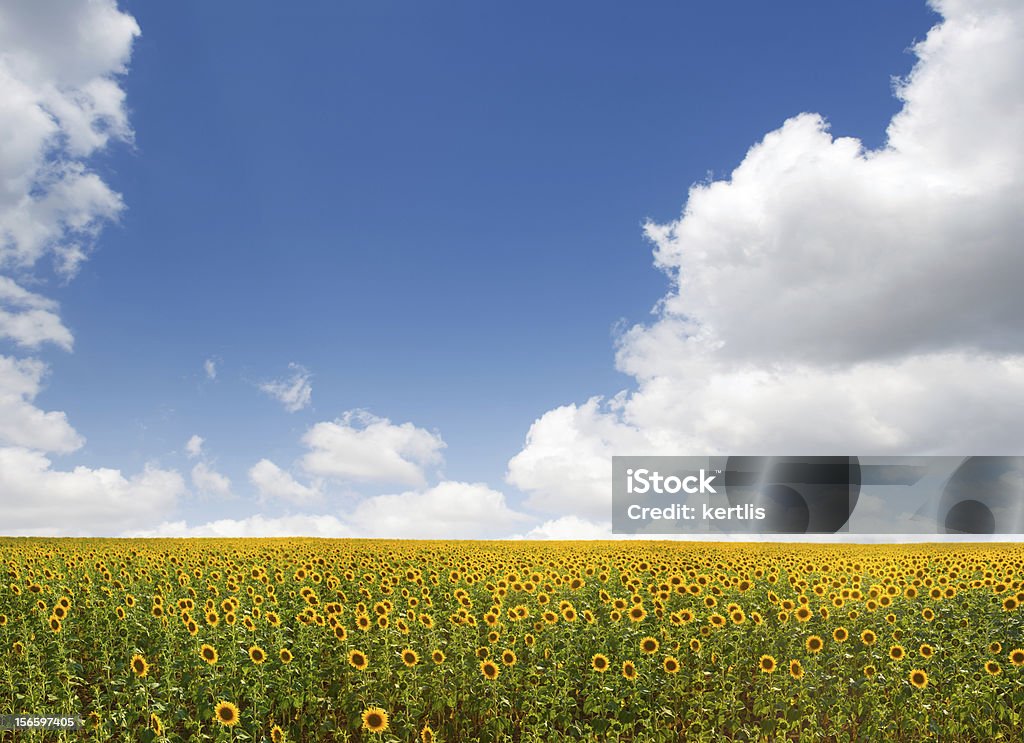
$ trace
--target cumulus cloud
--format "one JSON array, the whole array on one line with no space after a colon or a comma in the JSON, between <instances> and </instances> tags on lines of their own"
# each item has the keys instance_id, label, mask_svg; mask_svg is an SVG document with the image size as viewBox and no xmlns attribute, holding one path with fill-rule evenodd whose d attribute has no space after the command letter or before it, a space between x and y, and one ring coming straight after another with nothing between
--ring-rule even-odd
<instances>
[{"instance_id":1,"label":"cumulus cloud","mask_svg":"<svg viewBox=\"0 0 1024 743\"><path fill-rule=\"evenodd\" d=\"M509 507L503 494L479 483L444 481L429 489L367 498L341 516L330 514L294 514L282 516L256 515L240 519L226 519L190 526L184 521L166 522L153 529L132 532L139 536L184 536L235 537L280 536L439 539L479 539L504 537L531 519ZM275 467L275 475L287 475Z\"/></svg>"},{"instance_id":2,"label":"cumulus cloud","mask_svg":"<svg viewBox=\"0 0 1024 743\"><path fill-rule=\"evenodd\" d=\"M192 485L200 492L225 497L231 497L231 483L229 478L213 469L205 463L200 462L195 465L191 472Z\"/></svg>"},{"instance_id":3,"label":"cumulus cloud","mask_svg":"<svg viewBox=\"0 0 1024 743\"><path fill-rule=\"evenodd\" d=\"M114 0L67 2L18 0L0 8L0 110L0 130L8 133L0 144L0 267L29 268L49 254L57 271L71 277L85 257L102 224L116 217L123 207L121 200L97 175L86 167L85 159L113 139L130 140L132 135L117 76L124 72L139 27L131 16L118 11Z\"/></svg>"},{"instance_id":4,"label":"cumulus cloud","mask_svg":"<svg viewBox=\"0 0 1024 743\"><path fill-rule=\"evenodd\" d=\"M306 471L317 476L368 482L387 482L422 487L427 480L423 468L442 463L441 451L446 445L439 435L415 426L411 423L393 424L390 420L358 410L347 412L337 421L319 423L310 428L303 438L303 443L311 450L302 459L301 464Z\"/></svg>"},{"instance_id":5,"label":"cumulus cloud","mask_svg":"<svg viewBox=\"0 0 1024 743\"><path fill-rule=\"evenodd\" d=\"M204 361L203 369L208 379L215 380L217 376L217 368L215 360L211 359L208 359Z\"/></svg>"},{"instance_id":6,"label":"cumulus cloud","mask_svg":"<svg viewBox=\"0 0 1024 743\"><path fill-rule=\"evenodd\" d=\"M312 390L309 372L299 364L290 363L288 368L292 370L291 376L283 379L260 384L259 388L282 403L288 412L296 412L310 405Z\"/></svg>"},{"instance_id":7,"label":"cumulus cloud","mask_svg":"<svg viewBox=\"0 0 1024 743\"><path fill-rule=\"evenodd\" d=\"M9 338L21 346L34 349L47 342L53 343L65 350L71 350L73 338L71 333L59 318L57 303L38 294L28 291L9 278L0 275L0 338Z\"/></svg>"},{"instance_id":8,"label":"cumulus cloud","mask_svg":"<svg viewBox=\"0 0 1024 743\"><path fill-rule=\"evenodd\" d=\"M319 501L322 495L318 487L303 485L297 481L288 473L269 460L262 459L249 470L249 481L254 485L261 500L271 500L276 499L295 504L301 504Z\"/></svg>"},{"instance_id":9,"label":"cumulus cloud","mask_svg":"<svg viewBox=\"0 0 1024 743\"><path fill-rule=\"evenodd\" d=\"M275 517L256 514L242 519L221 519L206 523L189 526L186 521L167 521L154 528L131 531L125 536L144 537L176 537L183 538L206 537L229 538L290 537L343 538L354 536L350 529L333 515L312 515L304 514Z\"/></svg>"},{"instance_id":10,"label":"cumulus cloud","mask_svg":"<svg viewBox=\"0 0 1024 743\"><path fill-rule=\"evenodd\" d=\"M531 540L607 540L617 538L613 535L610 521L594 522L575 515L567 515L559 518L546 521L533 528L525 534L513 538Z\"/></svg>"},{"instance_id":11,"label":"cumulus cloud","mask_svg":"<svg viewBox=\"0 0 1024 743\"><path fill-rule=\"evenodd\" d=\"M193 435L187 442L185 447L187 453L190 458L194 458L200 456L204 442L204 439L198 435Z\"/></svg>"},{"instance_id":12,"label":"cumulus cloud","mask_svg":"<svg viewBox=\"0 0 1024 743\"><path fill-rule=\"evenodd\" d=\"M139 475L127 478L117 469L77 467L70 471L53 470L51 461L42 453L18 447L0 448L0 503L4 516L4 533L15 535L117 535L127 530L142 528L167 518L184 490L184 483L177 473L149 466Z\"/></svg>"},{"instance_id":13,"label":"cumulus cloud","mask_svg":"<svg viewBox=\"0 0 1024 743\"><path fill-rule=\"evenodd\" d=\"M84 439L70 426L64 413L55 411L45 412L32 404L41 387L47 368L42 362L31 359L20 360L0 355L0 443L52 452L64 453L76 450L83 445Z\"/></svg>"},{"instance_id":14,"label":"cumulus cloud","mask_svg":"<svg viewBox=\"0 0 1024 743\"><path fill-rule=\"evenodd\" d=\"M651 323L633 326L618 339L617 368L635 377L636 388L602 404L598 399L549 411L532 425L524 449L509 462L508 481L528 491L532 505L606 519L610 509L610 458L612 454L770 454L782 452L900 454L1013 453L1024 432L1024 291L1024 254L1019 245L1024 226L1024 91L1017 74L1024 65L1024 7L1019 2L936 1L943 18L914 49L918 59L912 73L895 87L903 108L889 123L885 147L867 151L857 139L832 137L822 115L798 114L754 145L727 179L693 185L678 221L646 225L656 264L672 282Z\"/></svg>"},{"instance_id":15,"label":"cumulus cloud","mask_svg":"<svg viewBox=\"0 0 1024 743\"><path fill-rule=\"evenodd\" d=\"M444 481L424 491L410 491L399 494L375 496L361 501L353 510L347 520L360 536L388 538L457 539L480 539L506 537L520 524L531 519L509 507L503 494L481 483Z\"/></svg>"}]
</instances>

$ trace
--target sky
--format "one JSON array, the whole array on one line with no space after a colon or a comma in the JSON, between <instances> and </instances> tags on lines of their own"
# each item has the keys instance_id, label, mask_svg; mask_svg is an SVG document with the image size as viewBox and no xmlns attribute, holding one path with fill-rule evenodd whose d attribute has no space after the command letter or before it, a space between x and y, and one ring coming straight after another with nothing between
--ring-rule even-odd
<instances>
[{"instance_id":1,"label":"sky","mask_svg":"<svg viewBox=\"0 0 1024 743\"><path fill-rule=\"evenodd\" d=\"M0 12L0 533L23 535L126 536L354 536L456 538L596 538L610 535L611 457L616 454L1020 454L1024 437L1024 260L1019 240L1024 224L1024 6L1012 0L789 5L575 2L536 4L307 2L286 7L236 2L164 4L113 0L11 0Z\"/></svg>"}]
</instances>

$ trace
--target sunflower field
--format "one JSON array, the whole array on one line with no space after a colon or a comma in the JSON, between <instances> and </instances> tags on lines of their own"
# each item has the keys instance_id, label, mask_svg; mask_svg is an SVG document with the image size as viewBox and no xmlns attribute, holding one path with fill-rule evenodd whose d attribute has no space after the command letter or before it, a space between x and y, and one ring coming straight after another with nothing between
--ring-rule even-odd
<instances>
[{"instance_id":1,"label":"sunflower field","mask_svg":"<svg viewBox=\"0 0 1024 743\"><path fill-rule=\"evenodd\" d=\"M149 741L921 741L1024 740L1023 548L1020 544L844 545L647 542L433 542L288 539L250 540L111 540L1 539L4 579L0 584L0 714L72 715L84 721L80 731L0 731L0 740Z\"/></svg>"}]
</instances>

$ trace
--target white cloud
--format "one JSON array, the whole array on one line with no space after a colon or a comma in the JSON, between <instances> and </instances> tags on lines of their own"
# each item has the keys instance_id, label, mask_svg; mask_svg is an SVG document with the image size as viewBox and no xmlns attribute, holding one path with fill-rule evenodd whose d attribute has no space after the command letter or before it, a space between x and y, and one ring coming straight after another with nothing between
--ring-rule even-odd
<instances>
[{"instance_id":1,"label":"white cloud","mask_svg":"<svg viewBox=\"0 0 1024 743\"><path fill-rule=\"evenodd\" d=\"M335 422L321 422L309 429L303 438L303 443L312 450L302 458L302 466L307 472L320 476L349 480L398 483L421 487L427 483L423 468L442 463L441 451L446 445L439 435L417 427L411 423L393 424L387 419L359 410L347 412Z\"/></svg>"},{"instance_id":2,"label":"white cloud","mask_svg":"<svg viewBox=\"0 0 1024 743\"><path fill-rule=\"evenodd\" d=\"M308 406L311 401L312 388L309 381L310 375L308 371L300 365L290 362L289 367L292 371L291 376L285 379L263 383L258 386L263 391L280 401L288 412L296 412Z\"/></svg>"},{"instance_id":3,"label":"white cloud","mask_svg":"<svg viewBox=\"0 0 1024 743\"><path fill-rule=\"evenodd\" d=\"M70 426L64 413L55 411L45 412L34 406L32 402L40 390L47 368L42 362L30 359L20 360L0 355L0 444L5 444L62 453L73 451L81 447L84 442L83 438Z\"/></svg>"},{"instance_id":4,"label":"white cloud","mask_svg":"<svg viewBox=\"0 0 1024 743\"><path fill-rule=\"evenodd\" d=\"M445 481L424 491L411 491L393 495L380 495L363 500L352 511L347 520L358 536L388 538L454 539L481 539L506 537L519 524L532 519L509 508L503 494L480 483Z\"/></svg>"},{"instance_id":5,"label":"white cloud","mask_svg":"<svg viewBox=\"0 0 1024 743\"><path fill-rule=\"evenodd\" d=\"M192 435L186 444L185 448L187 453L190 458L201 456L204 439L198 435Z\"/></svg>"},{"instance_id":6,"label":"white cloud","mask_svg":"<svg viewBox=\"0 0 1024 743\"><path fill-rule=\"evenodd\" d=\"M647 225L657 265L673 282L652 323L631 328L618 341L617 367L637 379L637 389L602 407L594 400L549 411L533 424L522 452L509 462L508 480L531 494L529 504L556 513L608 518L611 454L763 454L784 452L874 454L1014 453L1024 433L1024 291L1024 252L1019 249L1024 222L1024 91L1018 73L1024 66L1024 5L1014 2L971 3L965 0L935 3L945 18L915 49L920 61L898 89L904 107L889 125L887 146L866 152L858 140L832 137L820 115L800 114L753 146L728 179L692 186L681 218L668 225Z\"/></svg>"},{"instance_id":7,"label":"white cloud","mask_svg":"<svg viewBox=\"0 0 1024 743\"><path fill-rule=\"evenodd\" d=\"M204 371L208 379L215 380L217 376L217 369L215 360L211 359L204 360Z\"/></svg>"},{"instance_id":8,"label":"white cloud","mask_svg":"<svg viewBox=\"0 0 1024 743\"><path fill-rule=\"evenodd\" d=\"M434 539L479 539L505 537L520 525L533 519L508 508L504 495L482 484L445 481L430 489L367 498L341 516L330 514L294 514L276 517L259 514L241 519L224 519L192 526L182 521L166 522L154 529L131 532L137 536L272 537L287 536Z\"/></svg>"},{"instance_id":9,"label":"white cloud","mask_svg":"<svg viewBox=\"0 0 1024 743\"><path fill-rule=\"evenodd\" d=\"M301 504L319 501L323 496L315 483L312 487L303 485L295 480L291 475L267 459L262 459L249 469L249 479L256 488L261 500L277 499L296 504Z\"/></svg>"},{"instance_id":10,"label":"white cloud","mask_svg":"<svg viewBox=\"0 0 1024 743\"><path fill-rule=\"evenodd\" d=\"M0 145L0 266L28 268L49 253L58 272L73 276L103 223L116 217L122 208L121 198L85 166L83 159L105 146L111 139L131 140L131 132L117 75L124 73L138 27L133 17L119 12L112 0L74 2L7 2L0 11L0 98L0 130L7 133Z\"/></svg>"},{"instance_id":11,"label":"white cloud","mask_svg":"<svg viewBox=\"0 0 1024 743\"><path fill-rule=\"evenodd\" d=\"M230 479L224 475L214 470L204 463L200 462L193 467L191 477L193 485L199 492L211 494L227 498L232 496Z\"/></svg>"},{"instance_id":12,"label":"white cloud","mask_svg":"<svg viewBox=\"0 0 1024 743\"><path fill-rule=\"evenodd\" d=\"M572 515L568 515L555 519L546 521L532 529L525 534L514 538L532 540L607 540L617 538L612 534L611 522L595 522Z\"/></svg>"},{"instance_id":13,"label":"white cloud","mask_svg":"<svg viewBox=\"0 0 1024 743\"><path fill-rule=\"evenodd\" d=\"M231 538L286 537L346 538L354 536L350 529L333 515L309 515L303 514L274 517L256 514L242 519L222 519L203 524L190 526L184 521L164 522L155 528L131 531L125 536L144 537L178 537L183 538L206 537Z\"/></svg>"},{"instance_id":14,"label":"white cloud","mask_svg":"<svg viewBox=\"0 0 1024 743\"><path fill-rule=\"evenodd\" d=\"M24 347L35 348L46 342L53 343L66 350L71 350L73 339L71 332L63 324L57 312L58 307L56 302L26 290L9 278L0 276L0 338L7 337Z\"/></svg>"},{"instance_id":15,"label":"white cloud","mask_svg":"<svg viewBox=\"0 0 1024 743\"><path fill-rule=\"evenodd\" d=\"M22 448L0 448L0 506L4 515L3 533L14 535L117 535L127 530L142 528L166 518L184 491L184 483L177 473L148 466L141 474L126 478L118 469L76 467L71 471L51 470L51 462L44 454Z\"/></svg>"},{"instance_id":16,"label":"white cloud","mask_svg":"<svg viewBox=\"0 0 1024 743\"><path fill-rule=\"evenodd\" d=\"M548 412L530 427L524 449L509 462L508 482L530 494L526 502L527 507L543 512L569 513L599 519L607 519L610 514L611 456L615 453L653 454L662 453L651 449L651 442L636 429L622 425L614 413L615 401L603 407L601 399L596 397L581 405L570 404Z\"/></svg>"}]
</instances>

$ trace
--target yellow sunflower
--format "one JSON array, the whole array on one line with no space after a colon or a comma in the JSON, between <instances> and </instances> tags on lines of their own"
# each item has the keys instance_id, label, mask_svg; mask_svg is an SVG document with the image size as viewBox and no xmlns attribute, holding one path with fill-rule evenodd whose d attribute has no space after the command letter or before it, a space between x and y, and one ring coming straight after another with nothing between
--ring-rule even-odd
<instances>
[{"instance_id":1,"label":"yellow sunflower","mask_svg":"<svg viewBox=\"0 0 1024 743\"><path fill-rule=\"evenodd\" d=\"M389 720L388 715L385 710L377 707L371 707L364 711L362 715L363 728L369 732L379 734L387 730L389 726Z\"/></svg>"},{"instance_id":2,"label":"yellow sunflower","mask_svg":"<svg viewBox=\"0 0 1024 743\"><path fill-rule=\"evenodd\" d=\"M259 665L265 662L266 658L266 652L260 647L255 645L250 647L248 653L250 659L254 664Z\"/></svg>"},{"instance_id":3,"label":"yellow sunflower","mask_svg":"<svg viewBox=\"0 0 1024 743\"><path fill-rule=\"evenodd\" d=\"M215 706L214 716L214 720L225 726L230 727L236 725L239 720L239 709L235 704L225 701L221 701Z\"/></svg>"},{"instance_id":4,"label":"yellow sunflower","mask_svg":"<svg viewBox=\"0 0 1024 743\"><path fill-rule=\"evenodd\" d=\"M365 670L368 665L368 660L366 655L362 652L358 650L350 650L348 657L348 663L360 671Z\"/></svg>"},{"instance_id":5,"label":"yellow sunflower","mask_svg":"<svg viewBox=\"0 0 1024 743\"><path fill-rule=\"evenodd\" d=\"M135 675L141 678L146 677L149 669L149 665L143 656L136 654L132 656L130 664L132 671Z\"/></svg>"},{"instance_id":6,"label":"yellow sunflower","mask_svg":"<svg viewBox=\"0 0 1024 743\"><path fill-rule=\"evenodd\" d=\"M658 640L650 635L641 639L639 645L641 652L648 655L656 653L660 646Z\"/></svg>"},{"instance_id":7,"label":"yellow sunflower","mask_svg":"<svg viewBox=\"0 0 1024 743\"><path fill-rule=\"evenodd\" d=\"M208 644L203 644L199 651L201 658L210 665L214 665L218 659L218 654L216 649L212 646Z\"/></svg>"}]
</instances>

